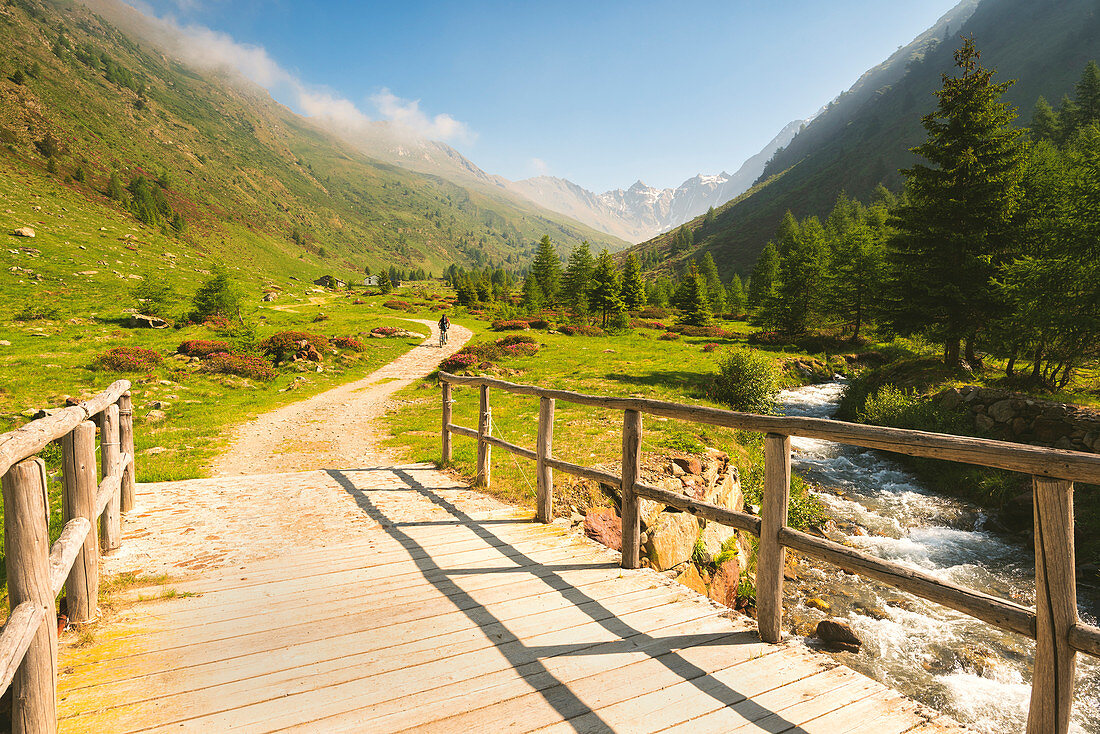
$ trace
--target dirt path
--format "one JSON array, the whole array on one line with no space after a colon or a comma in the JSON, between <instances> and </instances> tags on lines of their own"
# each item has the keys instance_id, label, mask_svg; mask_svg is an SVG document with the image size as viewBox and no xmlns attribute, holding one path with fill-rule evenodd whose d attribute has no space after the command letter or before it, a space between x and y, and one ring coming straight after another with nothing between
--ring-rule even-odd
<instances>
[{"instance_id":1,"label":"dirt path","mask_svg":"<svg viewBox=\"0 0 1100 734\"><path fill-rule=\"evenodd\" d=\"M266 413L238 428L229 449L214 461L212 476L226 476L312 470L324 468L361 468L379 465L387 460L378 444L385 432L374 423L391 405L389 397L399 389L428 374L445 358L458 351L473 333L458 324L452 324L448 344L441 350L438 345L438 329L434 321L409 319L430 328L431 336L420 345L361 380L335 388L310 398Z\"/></svg>"}]
</instances>

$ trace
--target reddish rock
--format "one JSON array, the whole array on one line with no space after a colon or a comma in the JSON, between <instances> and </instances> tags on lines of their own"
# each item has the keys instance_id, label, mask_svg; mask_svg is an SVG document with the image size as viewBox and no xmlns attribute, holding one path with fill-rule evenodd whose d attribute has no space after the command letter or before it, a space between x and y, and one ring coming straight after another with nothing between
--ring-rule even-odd
<instances>
[{"instance_id":1,"label":"reddish rock","mask_svg":"<svg viewBox=\"0 0 1100 734\"><path fill-rule=\"evenodd\" d=\"M701 474L702 468L699 458L691 457L684 458L678 457L673 459L673 462L678 466L686 473L694 475L698 475Z\"/></svg>"},{"instance_id":2,"label":"reddish rock","mask_svg":"<svg viewBox=\"0 0 1100 734\"><path fill-rule=\"evenodd\" d=\"M708 595L713 600L732 608L736 608L738 583L740 575L740 564L735 558L724 562L717 570L712 578Z\"/></svg>"},{"instance_id":3,"label":"reddish rock","mask_svg":"<svg viewBox=\"0 0 1100 734\"><path fill-rule=\"evenodd\" d=\"M584 532L590 538L616 551L621 551L622 535L622 527L621 520L613 508L607 507L589 509L584 520Z\"/></svg>"}]
</instances>

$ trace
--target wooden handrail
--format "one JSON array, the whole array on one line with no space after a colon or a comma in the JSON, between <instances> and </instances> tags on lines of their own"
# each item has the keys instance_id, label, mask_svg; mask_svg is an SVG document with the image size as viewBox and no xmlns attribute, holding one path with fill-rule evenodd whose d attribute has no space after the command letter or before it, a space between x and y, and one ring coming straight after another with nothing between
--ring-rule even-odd
<instances>
[{"instance_id":1,"label":"wooden handrail","mask_svg":"<svg viewBox=\"0 0 1100 734\"><path fill-rule=\"evenodd\" d=\"M623 410L636 410L642 413L742 430L819 439L908 455L940 459L1100 485L1100 456L1083 452L1032 446L1003 441L852 423L828 419L784 416L766 416L650 399L601 396L523 385L487 377L454 375L440 371L439 378L449 384L497 388L515 394L543 397L595 407Z\"/></svg>"},{"instance_id":2,"label":"wooden handrail","mask_svg":"<svg viewBox=\"0 0 1100 734\"><path fill-rule=\"evenodd\" d=\"M1037 641L1028 734L1067 733L1074 687L1074 657L1077 651L1100 657L1100 628L1082 624L1077 617L1073 553L1072 481L1100 483L1099 455L977 438L849 423L825 419L758 415L656 400L602 396L518 384L481 376L462 377L440 371L444 397L443 456L449 461L451 433L478 439L478 480L488 487L490 474L489 447L493 445L537 462L540 479L536 504L536 519L549 523L552 488L543 473L555 469L620 488L623 531L622 568L639 566L639 501L645 498L760 537L757 565L757 621L761 639L772 642L781 640L784 554L786 547L818 558L852 573L864 575ZM1032 474L1035 485L1037 610L942 580L930 574L786 527L790 482L790 436L800 436L915 456L933 458ZM638 481L642 413L718 426L765 433L765 484L760 518L703 502ZM552 456L553 403L558 400L624 412L622 475L565 462ZM533 451L490 436L489 388L541 398L537 451ZM451 423L452 384L480 387L480 414L478 431Z\"/></svg>"},{"instance_id":3,"label":"wooden handrail","mask_svg":"<svg viewBox=\"0 0 1100 734\"><path fill-rule=\"evenodd\" d=\"M135 467L130 382L121 379L91 399L0 435L0 476L3 480L4 508L11 612L0 638L0 692L13 685L13 717L26 732L56 732L57 631L53 613L57 595L66 588L70 621L77 624L95 621L99 583L99 537L103 540L105 553L118 547L121 541L121 513L133 508ZM65 521L60 538L50 548L45 521L48 503L44 462L31 458L52 441L61 442ZM97 481L95 446L96 423L101 431L102 481ZM96 533L100 522L104 532Z\"/></svg>"}]
</instances>

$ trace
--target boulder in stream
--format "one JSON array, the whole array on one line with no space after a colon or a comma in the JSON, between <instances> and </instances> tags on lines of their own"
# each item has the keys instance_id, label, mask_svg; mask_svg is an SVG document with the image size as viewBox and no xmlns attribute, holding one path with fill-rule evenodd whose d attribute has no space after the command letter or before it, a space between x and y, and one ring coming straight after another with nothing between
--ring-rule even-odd
<instances>
[{"instance_id":1,"label":"boulder in stream","mask_svg":"<svg viewBox=\"0 0 1100 734\"><path fill-rule=\"evenodd\" d=\"M857 652L863 643L852 629L848 622L834 618L828 618L820 621L815 629L814 636L823 643L826 648L844 651Z\"/></svg>"}]
</instances>

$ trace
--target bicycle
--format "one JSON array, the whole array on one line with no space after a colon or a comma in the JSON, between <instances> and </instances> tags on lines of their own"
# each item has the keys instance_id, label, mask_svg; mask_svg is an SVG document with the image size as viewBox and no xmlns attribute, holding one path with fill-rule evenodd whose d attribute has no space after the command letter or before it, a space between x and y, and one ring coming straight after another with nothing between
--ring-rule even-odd
<instances>
[{"instance_id":1,"label":"bicycle","mask_svg":"<svg viewBox=\"0 0 1100 734\"><path fill-rule=\"evenodd\" d=\"M441 349L447 342L447 331L449 330L444 329L440 329L439 336L439 345Z\"/></svg>"}]
</instances>

